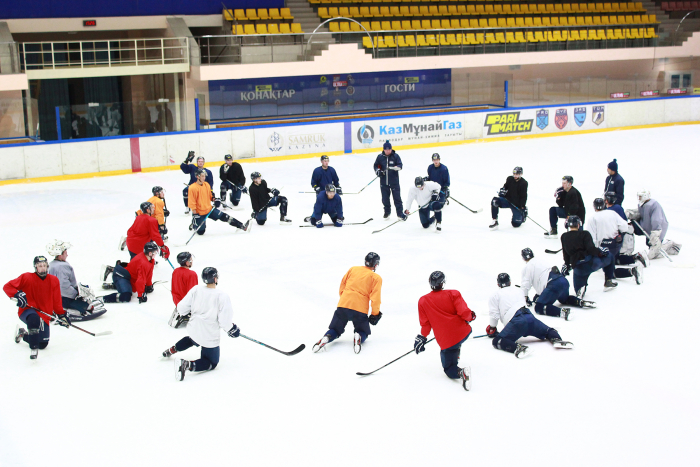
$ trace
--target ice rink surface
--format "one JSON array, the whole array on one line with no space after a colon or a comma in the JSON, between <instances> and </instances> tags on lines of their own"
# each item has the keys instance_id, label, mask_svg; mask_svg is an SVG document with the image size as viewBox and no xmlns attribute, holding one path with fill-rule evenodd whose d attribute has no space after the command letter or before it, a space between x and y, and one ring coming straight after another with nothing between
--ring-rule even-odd
<instances>
[{"instance_id":1,"label":"ice rink surface","mask_svg":"<svg viewBox=\"0 0 700 467\"><path fill-rule=\"evenodd\" d=\"M546 227L554 193L563 175L571 174L591 216L593 199L603 194L607 163L616 158L626 183L624 208L636 206L635 193L645 187L663 207L670 224L667 236L684 246L674 262L690 267L697 261L700 226L697 190L699 126L684 126L398 151L405 165L400 177L404 200L415 177L425 175L433 151L450 170L452 195L467 206L485 211L474 215L454 202L445 208L442 234L422 229L416 215L378 234L370 233L384 226L378 181L358 195L343 195L346 222L375 220L363 226L299 228L313 204L309 181L318 159L242 164L249 185L253 170L288 197L292 226L278 225L278 210L269 211L267 224L244 235L225 223L208 221L206 234L183 247L190 234L181 195L187 176L176 171L0 187L0 229L5 249L2 284L32 269L32 257L47 254L45 245L55 237L72 243L68 258L79 280L99 289L98 266L130 258L116 248L154 184L166 188L171 259L185 249L195 255L194 271L211 265L220 271L219 287L231 295L238 326L244 334L287 351L305 343L308 349L290 358L242 339L222 335L220 364L213 372L188 373L183 383L174 380L172 363L160 354L188 332L166 326L173 307L169 283L157 286L146 304L109 304L106 316L81 325L92 332L112 330L112 336L95 338L74 330L51 326L51 344L30 362L28 345L11 340L18 318L11 300L0 301L0 465L4 466L404 465L511 465L624 466L692 465L697 462L699 356L696 331L700 325L696 296L699 268L675 268L665 258L652 261L641 286L622 278L617 289L604 294L602 272L592 274L586 299L597 301L598 309L573 309L572 321L537 316L577 346L574 351L554 350L549 343L523 339L537 352L523 361L492 347L488 338L469 340L462 346L461 364L471 366L473 383L470 393L444 375L435 341L419 356L412 354L367 378L354 373L371 371L410 350L418 330L417 300L428 291L428 274L440 269L477 315L472 336L482 335L488 323L488 298L496 289L496 275L507 271L516 285L524 265L519 250L530 246L537 256L561 267L562 256L544 254L544 248L559 249L560 242L543 239L543 231L531 221L512 229L509 211L501 210L499 231L489 231L491 199L517 164L529 183L528 207L532 219ZM352 352L352 327L324 353L313 354L310 346L324 335L337 303L340 280L349 267L361 264L369 250L381 255L382 318L358 356ZM372 179L375 153L330 157L345 192L357 191ZM173 269L160 258L153 280L170 280ZM243 195L242 211L226 211L244 222L251 214L249 197ZM199 349L192 348L176 357L198 359ZM210 160L223 159L223 154L202 154ZM218 195L218 167L214 167L215 189Z\"/></svg>"}]
</instances>

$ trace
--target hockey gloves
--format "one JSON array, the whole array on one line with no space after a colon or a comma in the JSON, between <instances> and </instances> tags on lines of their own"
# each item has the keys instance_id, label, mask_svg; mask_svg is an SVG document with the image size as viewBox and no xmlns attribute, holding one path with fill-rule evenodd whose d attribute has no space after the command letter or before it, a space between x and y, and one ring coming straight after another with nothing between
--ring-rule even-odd
<instances>
[{"instance_id":1,"label":"hockey gloves","mask_svg":"<svg viewBox=\"0 0 700 467\"><path fill-rule=\"evenodd\" d=\"M384 176L386 173L386 172L380 169L377 169L375 172L378 177Z\"/></svg>"},{"instance_id":2,"label":"hockey gloves","mask_svg":"<svg viewBox=\"0 0 700 467\"><path fill-rule=\"evenodd\" d=\"M221 205L221 199L217 198L215 198L214 201L214 206L215 208L219 208Z\"/></svg>"},{"instance_id":3,"label":"hockey gloves","mask_svg":"<svg viewBox=\"0 0 700 467\"><path fill-rule=\"evenodd\" d=\"M336 218L333 222L335 227L342 227L343 225L344 219L342 218Z\"/></svg>"},{"instance_id":4,"label":"hockey gloves","mask_svg":"<svg viewBox=\"0 0 700 467\"><path fill-rule=\"evenodd\" d=\"M380 312L376 315L370 315L369 318L369 323L372 325L377 325L382 316L382 313Z\"/></svg>"},{"instance_id":5,"label":"hockey gloves","mask_svg":"<svg viewBox=\"0 0 700 467\"><path fill-rule=\"evenodd\" d=\"M169 248L165 245L164 245L160 247L160 256L167 260L170 256L170 252Z\"/></svg>"},{"instance_id":6,"label":"hockey gloves","mask_svg":"<svg viewBox=\"0 0 700 467\"><path fill-rule=\"evenodd\" d=\"M69 316L67 312L63 313L65 314L59 315L55 315L56 321L57 324L64 327L68 328L71 324Z\"/></svg>"},{"instance_id":7,"label":"hockey gloves","mask_svg":"<svg viewBox=\"0 0 700 467\"><path fill-rule=\"evenodd\" d=\"M497 332L497 327L491 327L489 324L486 329L487 336L490 338L492 338L496 336Z\"/></svg>"},{"instance_id":8,"label":"hockey gloves","mask_svg":"<svg viewBox=\"0 0 700 467\"><path fill-rule=\"evenodd\" d=\"M323 222L322 220L317 220L315 224L317 228L322 228L324 227Z\"/></svg>"},{"instance_id":9,"label":"hockey gloves","mask_svg":"<svg viewBox=\"0 0 700 467\"><path fill-rule=\"evenodd\" d=\"M505 197L507 193L507 189L503 188L500 188L498 193L499 197Z\"/></svg>"},{"instance_id":10,"label":"hockey gloves","mask_svg":"<svg viewBox=\"0 0 700 467\"><path fill-rule=\"evenodd\" d=\"M145 293L153 293L154 289L155 288L151 285L146 285L145 288Z\"/></svg>"},{"instance_id":11,"label":"hockey gloves","mask_svg":"<svg viewBox=\"0 0 700 467\"><path fill-rule=\"evenodd\" d=\"M561 269L561 274L564 276L568 276L571 269L572 269L568 264L564 264Z\"/></svg>"},{"instance_id":12,"label":"hockey gloves","mask_svg":"<svg viewBox=\"0 0 700 467\"><path fill-rule=\"evenodd\" d=\"M655 230L650 232L650 244L651 248L653 248L658 249L661 245L660 237L661 231L659 230Z\"/></svg>"},{"instance_id":13,"label":"hockey gloves","mask_svg":"<svg viewBox=\"0 0 700 467\"><path fill-rule=\"evenodd\" d=\"M603 248L599 248L599 257L607 257L609 254L609 249L606 247L601 247Z\"/></svg>"},{"instance_id":14,"label":"hockey gloves","mask_svg":"<svg viewBox=\"0 0 700 467\"><path fill-rule=\"evenodd\" d=\"M24 292L20 290L14 296L14 297L17 301L17 306L20 308L25 308L28 306L27 299L25 292Z\"/></svg>"},{"instance_id":15,"label":"hockey gloves","mask_svg":"<svg viewBox=\"0 0 700 467\"><path fill-rule=\"evenodd\" d=\"M420 335L417 335L414 341L414 349L416 353L417 355L425 350L424 346L427 342L427 338L419 334Z\"/></svg>"},{"instance_id":16,"label":"hockey gloves","mask_svg":"<svg viewBox=\"0 0 700 467\"><path fill-rule=\"evenodd\" d=\"M170 215L170 211L166 208L163 208L164 217L168 217Z\"/></svg>"},{"instance_id":17,"label":"hockey gloves","mask_svg":"<svg viewBox=\"0 0 700 467\"><path fill-rule=\"evenodd\" d=\"M147 302L147 295L145 291L141 296L138 297L138 301L140 305L141 304Z\"/></svg>"},{"instance_id":18,"label":"hockey gloves","mask_svg":"<svg viewBox=\"0 0 700 467\"><path fill-rule=\"evenodd\" d=\"M527 307L531 307L533 304L532 300L528 297L530 296L525 296L525 299Z\"/></svg>"},{"instance_id":19,"label":"hockey gloves","mask_svg":"<svg viewBox=\"0 0 700 467\"><path fill-rule=\"evenodd\" d=\"M190 164L193 160L195 156L195 152L193 151L189 151L185 161L185 164Z\"/></svg>"},{"instance_id":20,"label":"hockey gloves","mask_svg":"<svg viewBox=\"0 0 700 467\"><path fill-rule=\"evenodd\" d=\"M339 186L336 187L336 192L338 195L342 195L343 194L342 192L342 188Z\"/></svg>"},{"instance_id":21,"label":"hockey gloves","mask_svg":"<svg viewBox=\"0 0 700 467\"><path fill-rule=\"evenodd\" d=\"M319 186L314 186L313 188L317 194L321 191L321 187Z\"/></svg>"},{"instance_id":22,"label":"hockey gloves","mask_svg":"<svg viewBox=\"0 0 700 467\"><path fill-rule=\"evenodd\" d=\"M274 187L271 191L272 196L275 197L279 195L280 193L281 192L277 189L275 188Z\"/></svg>"},{"instance_id":23,"label":"hockey gloves","mask_svg":"<svg viewBox=\"0 0 700 467\"><path fill-rule=\"evenodd\" d=\"M234 323L232 327L228 332L229 337L235 338L239 337L240 333L240 329L236 326Z\"/></svg>"},{"instance_id":24,"label":"hockey gloves","mask_svg":"<svg viewBox=\"0 0 700 467\"><path fill-rule=\"evenodd\" d=\"M247 194L248 194L248 189L247 187L243 185L244 186L237 186L237 187L242 193Z\"/></svg>"},{"instance_id":25,"label":"hockey gloves","mask_svg":"<svg viewBox=\"0 0 700 467\"><path fill-rule=\"evenodd\" d=\"M446 187L443 187L442 191L445 195L445 197L446 199L450 197L450 191L449 187L445 186Z\"/></svg>"}]
</instances>

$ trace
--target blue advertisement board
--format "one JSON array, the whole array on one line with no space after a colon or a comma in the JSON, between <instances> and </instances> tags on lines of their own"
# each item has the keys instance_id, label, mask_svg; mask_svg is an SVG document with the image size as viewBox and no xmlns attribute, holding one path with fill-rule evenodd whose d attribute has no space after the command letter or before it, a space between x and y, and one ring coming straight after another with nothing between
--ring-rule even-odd
<instances>
[{"instance_id":1,"label":"blue advertisement board","mask_svg":"<svg viewBox=\"0 0 700 467\"><path fill-rule=\"evenodd\" d=\"M210 120L229 120L246 118L350 112L356 111L444 105L451 105L451 70L447 69L349 74L209 81Z\"/></svg>"}]
</instances>

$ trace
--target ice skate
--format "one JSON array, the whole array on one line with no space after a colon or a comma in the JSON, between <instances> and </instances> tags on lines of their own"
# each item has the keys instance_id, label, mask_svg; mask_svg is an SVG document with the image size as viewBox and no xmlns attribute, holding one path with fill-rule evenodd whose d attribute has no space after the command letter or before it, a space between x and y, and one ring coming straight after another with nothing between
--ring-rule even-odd
<instances>
[{"instance_id":1,"label":"ice skate","mask_svg":"<svg viewBox=\"0 0 700 467\"><path fill-rule=\"evenodd\" d=\"M643 282L643 268L639 261L637 262L634 267L630 269L630 271L635 279L637 285L641 285Z\"/></svg>"},{"instance_id":2,"label":"ice skate","mask_svg":"<svg viewBox=\"0 0 700 467\"><path fill-rule=\"evenodd\" d=\"M516 344L516 349L514 353L515 357L521 359L530 356L530 355L535 352L527 346L519 344Z\"/></svg>"},{"instance_id":3,"label":"ice skate","mask_svg":"<svg viewBox=\"0 0 700 467\"><path fill-rule=\"evenodd\" d=\"M109 275L113 273L115 267L111 266L104 265L102 266L103 270L102 276L101 278L103 282L106 282Z\"/></svg>"},{"instance_id":4,"label":"ice skate","mask_svg":"<svg viewBox=\"0 0 700 467\"><path fill-rule=\"evenodd\" d=\"M596 308L596 303L592 301L579 300L580 304L579 306L583 308Z\"/></svg>"},{"instance_id":5,"label":"ice skate","mask_svg":"<svg viewBox=\"0 0 700 467\"><path fill-rule=\"evenodd\" d=\"M554 345L552 346L557 349L573 349L574 347L573 343L556 338L548 340Z\"/></svg>"},{"instance_id":6,"label":"ice skate","mask_svg":"<svg viewBox=\"0 0 700 467\"><path fill-rule=\"evenodd\" d=\"M280 219L280 224L283 225L291 225L292 221L285 216L281 216Z\"/></svg>"},{"instance_id":7,"label":"ice skate","mask_svg":"<svg viewBox=\"0 0 700 467\"><path fill-rule=\"evenodd\" d=\"M116 286L112 283L110 283L104 282L102 285L102 289L107 290L116 290Z\"/></svg>"},{"instance_id":8,"label":"ice skate","mask_svg":"<svg viewBox=\"0 0 700 467\"><path fill-rule=\"evenodd\" d=\"M353 349L356 354L359 354L361 351L361 337L358 333L354 333L354 338Z\"/></svg>"},{"instance_id":9,"label":"ice skate","mask_svg":"<svg viewBox=\"0 0 700 467\"><path fill-rule=\"evenodd\" d=\"M189 361L182 359L178 360L174 360L175 377L178 382L184 380L185 374L189 369L191 364Z\"/></svg>"},{"instance_id":10,"label":"ice skate","mask_svg":"<svg viewBox=\"0 0 700 467\"><path fill-rule=\"evenodd\" d=\"M441 233L441 223L437 222L439 223L436 223L436 233Z\"/></svg>"},{"instance_id":11,"label":"ice skate","mask_svg":"<svg viewBox=\"0 0 700 467\"><path fill-rule=\"evenodd\" d=\"M556 228L549 230L549 232L544 232L544 237L547 239L554 239L554 240L558 238L558 232Z\"/></svg>"},{"instance_id":12,"label":"ice skate","mask_svg":"<svg viewBox=\"0 0 700 467\"><path fill-rule=\"evenodd\" d=\"M321 340L320 340L313 346L312 351L315 353L319 352L321 349L326 350L325 348L326 344L330 342L330 339L328 335L324 335Z\"/></svg>"},{"instance_id":13,"label":"ice skate","mask_svg":"<svg viewBox=\"0 0 700 467\"><path fill-rule=\"evenodd\" d=\"M611 279L606 279L604 285L604 292L606 292L612 290L613 290L617 287L618 283L615 282Z\"/></svg>"},{"instance_id":14,"label":"ice skate","mask_svg":"<svg viewBox=\"0 0 700 467\"><path fill-rule=\"evenodd\" d=\"M35 360L33 359L37 359L38 355L38 353L39 349L31 349L30 359Z\"/></svg>"},{"instance_id":15,"label":"ice skate","mask_svg":"<svg viewBox=\"0 0 700 467\"><path fill-rule=\"evenodd\" d=\"M498 221L495 219L493 219L493 223L488 227L492 230L498 230L498 225L499 227Z\"/></svg>"},{"instance_id":16,"label":"ice skate","mask_svg":"<svg viewBox=\"0 0 700 467\"><path fill-rule=\"evenodd\" d=\"M576 291L576 295L579 300L582 300L585 295L587 286L583 286Z\"/></svg>"},{"instance_id":17,"label":"ice skate","mask_svg":"<svg viewBox=\"0 0 700 467\"><path fill-rule=\"evenodd\" d=\"M243 225L244 226L240 229L244 232L249 232L250 230L250 220L249 220Z\"/></svg>"},{"instance_id":18,"label":"ice skate","mask_svg":"<svg viewBox=\"0 0 700 467\"><path fill-rule=\"evenodd\" d=\"M304 223L306 223L310 222L311 217L309 216L304 218Z\"/></svg>"},{"instance_id":19,"label":"ice skate","mask_svg":"<svg viewBox=\"0 0 700 467\"><path fill-rule=\"evenodd\" d=\"M186 208L185 212L183 213L187 214L190 214L191 211L190 208Z\"/></svg>"},{"instance_id":20,"label":"ice skate","mask_svg":"<svg viewBox=\"0 0 700 467\"><path fill-rule=\"evenodd\" d=\"M124 251L126 246L126 236L122 236L120 239L119 244L119 249L120 251Z\"/></svg>"},{"instance_id":21,"label":"ice skate","mask_svg":"<svg viewBox=\"0 0 700 467\"><path fill-rule=\"evenodd\" d=\"M389 219L390 215L390 212L385 212L383 216L383 219Z\"/></svg>"},{"instance_id":22,"label":"ice skate","mask_svg":"<svg viewBox=\"0 0 700 467\"><path fill-rule=\"evenodd\" d=\"M570 308L561 308L561 312L560 317L568 321L570 320L571 310Z\"/></svg>"},{"instance_id":23,"label":"ice skate","mask_svg":"<svg viewBox=\"0 0 700 467\"><path fill-rule=\"evenodd\" d=\"M17 324L14 337L15 343L20 343L24 336L28 334L26 330L18 325Z\"/></svg>"},{"instance_id":24,"label":"ice skate","mask_svg":"<svg viewBox=\"0 0 700 467\"><path fill-rule=\"evenodd\" d=\"M168 358L174 354L177 353L175 346L173 346L169 348L162 352L162 354L164 358Z\"/></svg>"},{"instance_id":25,"label":"ice skate","mask_svg":"<svg viewBox=\"0 0 700 467\"><path fill-rule=\"evenodd\" d=\"M634 255L636 261L641 262L644 268L645 268L649 266L650 264L648 256L648 254L645 250L641 250Z\"/></svg>"},{"instance_id":26,"label":"ice skate","mask_svg":"<svg viewBox=\"0 0 700 467\"><path fill-rule=\"evenodd\" d=\"M471 388L471 371L470 367L466 366L463 368L459 369L458 373L462 381L463 388L468 392Z\"/></svg>"}]
</instances>

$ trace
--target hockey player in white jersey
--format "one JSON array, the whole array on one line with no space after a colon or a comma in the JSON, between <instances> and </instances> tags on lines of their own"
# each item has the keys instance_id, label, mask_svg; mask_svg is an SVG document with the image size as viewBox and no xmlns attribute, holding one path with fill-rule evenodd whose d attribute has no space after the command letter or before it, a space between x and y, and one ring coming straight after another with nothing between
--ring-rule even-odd
<instances>
[{"instance_id":1,"label":"hockey player in white jersey","mask_svg":"<svg viewBox=\"0 0 700 467\"><path fill-rule=\"evenodd\" d=\"M175 361L175 375L177 380L182 381L187 371L200 372L214 369L218 365L220 354L220 328L225 330L231 338L239 337L241 331L233 322L233 309L229 295L216 289L218 282L218 273L215 267L206 267L201 274L205 286L194 286L177 305L177 309L180 316L191 314L187 329L190 334L162 353L163 357L167 358L174 354L185 350L193 346L202 347L200 359L193 361L181 359Z\"/></svg>"},{"instance_id":2,"label":"hockey player in white jersey","mask_svg":"<svg viewBox=\"0 0 700 467\"><path fill-rule=\"evenodd\" d=\"M522 337L532 336L542 340L548 340L555 348L572 349L574 344L562 340L558 332L553 328L547 326L534 317L526 307L524 296L521 291L510 287L511 283L509 275L505 273L500 273L497 278L499 290L492 295L489 300L489 324L486 329L487 335L493 339L492 345L497 349L512 353L518 358L524 358L533 352L529 347L515 342ZM497 325L499 320L505 325L501 332L497 332Z\"/></svg>"},{"instance_id":3,"label":"hockey player in white jersey","mask_svg":"<svg viewBox=\"0 0 700 467\"><path fill-rule=\"evenodd\" d=\"M613 210L607 210L604 199L598 197L593 201L595 212L589 219L586 228L590 233L595 247L600 248L608 248L609 254L611 258L603 268L606 280L605 284L605 288L616 287L617 283L612 280L615 270L615 263L614 259L618 254L620 250L622 241L622 235L627 232L628 227L626 222Z\"/></svg>"},{"instance_id":4,"label":"hockey player in white jersey","mask_svg":"<svg viewBox=\"0 0 700 467\"><path fill-rule=\"evenodd\" d=\"M569 283L556 266L553 267L545 261L539 258L535 258L533 251L529 248L525 248L521 251L521 255L526 264L521 275L521 289L528 307L535 303L534 311L538 314L563 318L567 320L571 319L571 308L567 307L561 308L554 305L556 300L565 305L594 308L596 303L582 300L575 296L569 294ZM534 288L535 295L532 301L529 297L529 289Z\"/></svg>"},{"instance_id":5,"label":"hockey player in white jersey","mask_svg":"<svg viewBox=\"0 0 700 467\"><path fill-rule=\"evenodd\" d=\"M430 181L426 181L421 177L415 177L414 187L409 190L408 198L404 204L405 208L404 214L408 217L413 201L416 201L419 207L419 215L422 226L427 229L435 222L436 226L436 232L441 232L442 213L441 211L445 201L445 194L441 192L441 185L435 182ZM430 216L430 211L434 211L434 217ZM408 219L405 216L404 220Z\"/></svg>"}]
</instances>

